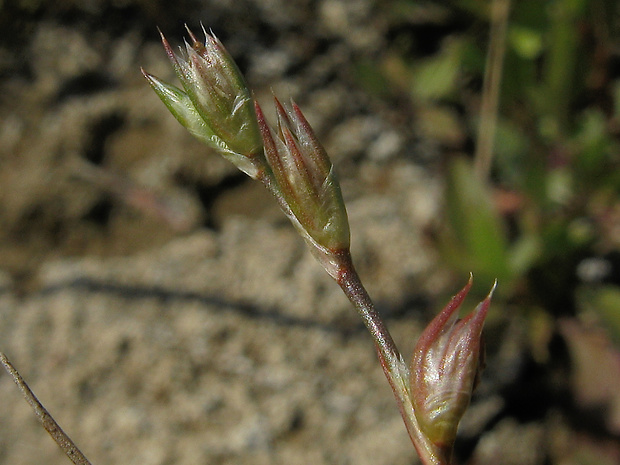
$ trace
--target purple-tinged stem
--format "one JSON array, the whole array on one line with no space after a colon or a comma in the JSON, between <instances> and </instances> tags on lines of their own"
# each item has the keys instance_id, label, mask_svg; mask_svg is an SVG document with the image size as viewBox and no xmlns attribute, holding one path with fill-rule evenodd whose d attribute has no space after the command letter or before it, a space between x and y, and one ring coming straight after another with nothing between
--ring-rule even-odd
<instances>
[{"instance_id":1,"label":"purple-tinged stem","mask_svg":"<svg viewBox=\"0 0 620 465\"><path fill-rule=\"evenodd\" d=\"M382 363L394 359L400 359L400 354L389 332L360 279L353 265L349 250L345 250L337 253L341 266L337 282L358 312L377 346Z\"/></svg>"},{"instance_id":2,"label":"purple-tinged stem","mask_svg":"<svg viewBox=\"0 0 620 465\"><path fill-rule=\"evenodd\" d=\"M414 412L409 389L409 371L401 356L391 335L374 305L353 265L349 250L347 249L335 253L341 268L336 280L341 288L358 312L374 341L379 359L385 375L393 391L400 412L410 438L424 465L449 465L450 457L446 457L443 453L424 436L420 429Z\"/></svg>"}]
</instances>

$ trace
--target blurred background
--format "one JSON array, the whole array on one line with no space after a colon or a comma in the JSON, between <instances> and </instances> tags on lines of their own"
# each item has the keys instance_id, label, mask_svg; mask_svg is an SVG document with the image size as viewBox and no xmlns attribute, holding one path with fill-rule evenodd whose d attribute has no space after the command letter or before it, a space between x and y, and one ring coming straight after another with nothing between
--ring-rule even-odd
<instances>
[{"instance_id":1,"label":"blurred background","mask_svg":"<svg viewBox=\"0 0 620 465\"><path fill-rule=\"evenodd\" d=\"M499 284L486 328L487 366L458 438L454 464L577 465L620 464L620 8L614 0L483 1L335 0L72 1L0 0L0 345L56 419L95 464L411 464L418 463L367 334L343 295L312 257L266 191L195 140L174 120L140 74L140 67L169 82L177 82L160 42L158 27L175 47L183 44L186 23L199 36L203 27L214 32L235 58L265 110L273 94L297 101L331 156L339 174L351 222L353 256L362 277L407 359L421 330L473 273L476 286L463 311L470 311L498 278ZM0 374L0 465L69 464L41 427L8 376Z\"/></svg>"}]
</instances>

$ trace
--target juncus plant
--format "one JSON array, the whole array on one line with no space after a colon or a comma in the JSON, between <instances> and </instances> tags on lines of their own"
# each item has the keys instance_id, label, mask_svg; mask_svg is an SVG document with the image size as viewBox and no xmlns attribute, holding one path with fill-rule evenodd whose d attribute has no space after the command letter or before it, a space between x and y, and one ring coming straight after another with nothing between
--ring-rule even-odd
<instances>
[{"instance_id":1,"label":"juncus plant","mask_svg":"<svg viewBox=\"0 0 620 465\"><path fill-rule=\"evenodd\" d=\"M333 165L301 110L294 102L284 105L274 96L277 121L275 127L269 124L259 104L255 100L236 64L221 42L212 34L205 33L204 44L188 29L189 39L180 55L176 55L162 33L162 43L183 88L169 84L142 70L151 87L179 122L195 136L216 150L252 178L261 182L273 194L282 210L305 240L314 256L342 289L360 315L373 339L382 368L392 389L409 435L424 465L449 465L459 423L468 405L480 371L482 355L481 334L493 291L465 318L458 320L458 311L472 284L472 278L424 330L415 348L410 365L405 362L355 270L349 248L349 227L346 210ZM35 410L42 423L73 462L83 464L89 463L43 408L5 356L0 354L0 359Z\"/></svg>"}]
</instances>

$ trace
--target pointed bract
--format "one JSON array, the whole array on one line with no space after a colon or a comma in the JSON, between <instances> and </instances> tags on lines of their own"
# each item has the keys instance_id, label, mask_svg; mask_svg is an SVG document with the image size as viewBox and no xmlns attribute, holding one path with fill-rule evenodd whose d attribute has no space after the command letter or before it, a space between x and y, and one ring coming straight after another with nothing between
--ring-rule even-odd
<instances>
[{"instance_id":1,"label":"pointed bract","mask_svg":"<svg viewBox=\"0 0 620 465\"><path fill-rule=\"evenodd\" d=\"M315 247L329 253L349 248L349 229L347 215L339 185L331 163L324 150L317 140L310 126L297 106L293 102L290 109L286 108L274 97L278 122L276 134L269 126L259 105L255 102L255 109L263 141L265 156L274 180L286 205L291 210L287 213L305 238Z\"/></svg>"},{"instance_id":2,"label":"pointed bract","mask_svg":"<svg viewBox=\"0 0 620 465\"><path fill-rule=\"evenodd\" d=\"M460 420L468 406L478 375L482 353L481 334L493 291L478 305L474 311L462 319L458 321L458 310L472 285L471 277L467 284L434 319L423 332L414 350L411 365L411 392L415 414L423 433L436 446L449 453L453 445Z\"/></svg>"},{"instance_id":3,"label":"pointed bract","mask_svg":"<svg viewBox=\"0 0 620 465\"><path fill-rule=\"evenodd\" d=\"M181 124L185 126L192 134L213 147L251 177L256 178L264 166L261 135L254 111L251 94L237 66L220 41L214 36L205 33L205 44L198 41L193 33L188 29L192 44L185 43L185 57L177 56L164 36L160 31L164 48L183 87L183 90L166 83L143 71L143 73L157 94Z\"/></svg>"}]
</instances>

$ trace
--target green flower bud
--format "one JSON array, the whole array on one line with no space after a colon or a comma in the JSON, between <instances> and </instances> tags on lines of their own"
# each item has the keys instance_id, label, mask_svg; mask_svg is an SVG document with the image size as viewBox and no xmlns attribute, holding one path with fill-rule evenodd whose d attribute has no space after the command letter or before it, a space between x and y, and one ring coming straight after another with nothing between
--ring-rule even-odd
<instances>
[{"instance_id":1,"label":"green flower bud","mask_svg":"<svg viewBox=\"0 0 620 465\"><path fill-rule=\"evenodd\" d=\"M266 160L271 170L274 182L285 205L290 211L286 212L305 238L322 254L331 255L337 251L348 249L350 235L347 215L339 184L330 160L298 106L291 101L291 108L286 108L274 97L278 120L277 135L269 126L259 105L255 104L260 129L262 133Z\"/></svg>"},{"instance_id":2,"label":"green flower bud","mask_svg":"<svg viewBox=\"0 0 620 465\"><path fill-rule=\"evenodd\" d=\"M166 83L142 70L145 76L154 90L178 121L194 135L218 151L251 177L256 178L263 164L262 153L262 140L253 106L252 97L243 77L235 63L222 44L215 36L205 33L206 39L204 44L198 41L192 32L188 29L192 44L185 43L186 55L185 59L176 55L163 35L162 40L165 49L183 86L183 90Z\"/></svg>"}]
</instances>

